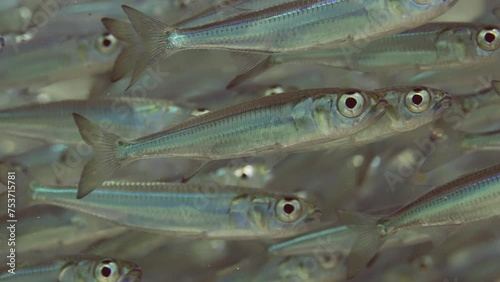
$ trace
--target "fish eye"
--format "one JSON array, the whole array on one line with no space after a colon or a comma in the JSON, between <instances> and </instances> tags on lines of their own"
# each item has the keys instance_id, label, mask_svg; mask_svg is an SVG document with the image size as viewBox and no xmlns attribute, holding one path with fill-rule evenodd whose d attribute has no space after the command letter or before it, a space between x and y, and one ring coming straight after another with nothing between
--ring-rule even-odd
<instances>
[{"instance_id":1,"label":"fish eye","mask_svg":"<svg viewBox=\"0 0 500 282\"><path fill-rule=\"evenodd\" d=\"M429 108L430 102L430 95L428 91L424 89L420 88L417 88L413 90L406 94L405 100L405 104L406 106L411 112L416 113L420 113L424 111Z\"/></svg>"},{"instance_id":2,"label":"fish eye","mask_svg":"<svg viewBox=\"0 0 500 282\"><path fill-rule=\"evenodd\" d=\"M492 27L487 27L479 32L478 36L477 41L480 47L484 50L489 51L493 51L499 48L500 46L500 30L496 28Z\"/></svg>"},{"instance_id":3,"label":"fish eye","mask_svg":"<svg viewBox=\"0 0 500 282\"><path fill-rule=\"evenodd\" d=\"M300 215L301 209L301 203L295 198L289 197L287 197L282 199L277 203L276 208L276 212L278 219L279 219L284 222L292 222L298 219Z\"/></svg>"},{"instance_id":4,"label":"fish eye","mask_svg":"<svg viewBox=\"0 0 500 282\"><path fill-rule=\"evenodd\" d=\"M364 99L362 95L358 92L350 92L352 93L347 93L341 96L338 102L338 107L339 111L343 116L353 118L351 117L356 117L360 115L363 111L364 105Z\"/></svg>"},{"instance_id":5,"label":"fish eye","mask_svg":"<svg viewBox=\"0 0 500 282\"><path fill-rule=\"evenodd\" d=\"M106 55L110 54L116 50L118 46L118 42L116 38L112 35L109 33L104 33L97 39L96 44L96 49L102 54Z\"/></svg>"},{"instance_id":6,"label":"fish eye","mask_svg":"<svg viewBox=\"0 0 500 282\"><path fill-rule=\"evenodd\" d=\"M116 281L116 280L118 273L118 264L112 259L103 259L96 268L95 273L96 281L101 282L105 282Z\"/></svg>"}]
</instances>

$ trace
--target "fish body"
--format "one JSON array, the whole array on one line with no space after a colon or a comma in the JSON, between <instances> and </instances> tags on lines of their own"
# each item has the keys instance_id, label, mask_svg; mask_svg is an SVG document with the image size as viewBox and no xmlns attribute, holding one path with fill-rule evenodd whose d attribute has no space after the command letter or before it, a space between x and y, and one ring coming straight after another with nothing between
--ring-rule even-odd
<instances>
[{"instance_id":1,"label":"fish body","mask_svg":"<svg viewBox=\"0 0 500 282\"><path fill-rule=\"evenodd\" d=\"M146 49L136 65L127 64L134 69L131 85L135 83L148 67L152 66L165 57L181 50L192 49L218 49L242 52L271 53L289 53L317 49L341 47L361 40L372 39L403 31L421 25L442 14L455 4L457 0L433 0L424 2L415 0L398 0L394 1L382 0L369 1L357 0L338 1L334 0L296 0L240 14L195 27L183 28L168 26L128 6L122 6L137 34L130 34L130 28L116 20L103 19L103 23L113 35L134 45L142 45ZM126 51L117 60L117 64L123 64L118 60L130 59L131 51ZM115 79L122 78L115 75Z\"/></svg>"},{"instance_id":2,"label":"fish body","mask_svg":"<svg viewBox=\"0 0 500 282\"><path fill-rule=\"evenodd\" d=\"M89 117L92 121L104 124L112 123L111 131L131 137L151 133L165 128L165 126L188 117L188 110L167 101L136 98L121 98L117 99L81 100L69 100L44 104L40 104L21 106L9 109L0 110L0 128L6 132L16 135L30 138L46 140L52 143L77 144L81 139L72 119L72 113L80 113Z\"/></svg>"},{"instance_id":3,"label":"fish body","mask_svg":"<svg viewBox=\"0 0 500 282\"><path fill-rule=\"evenodd\" d=\"M141 282L142 270L134 263L122 260L118 260L111 258L86 257L80 258L62 258L52 262L44 264L16 269L14 274L7 272L0 274L0 281L13 282L26 282L30 281L45 282L52 282L56 281L63 282L73 282L77 281L86 282L98 282L102 281L117 282Z\"/></svg>"},{"instance_id":4,"label":"fish body","mask_svg":"<svg viewBox=\"0 0 500 282\"><path fill-rule=\"evenodd\" d=\"M185 184L153 183L124 183L106 182L87 197L80 200L76 199L77 187L44 187L32 183L32 199L35 203L54 205L75 210L97 216L121 225L147 231L178 236L192 236L216 238L229 238L233 239L244 238L267 237L277 238L294 234L308 223L316 219L319 211L312 203L302 199L281 194L241 187L215 187Z\"/></svg>"},{"instance_id":5,"label":"fish body","mask_svg":"<svg viewBox=\"0 0 500 282\"><path fill-rule=\"evenodd\" d=\"M391 71L395 68L402 69L435 70L453 68L465 68L489 63L500 58L500 29L496 26L467 23L458 23L430 23L402 33L392 35L369 42L366 46L346 48L329 49L300 53L274 54L243 74L238 75L233 81L229 83L228 88L231 88L277 64L290 63L313 63L333 67L363 71Z\"/></svg>"},{"instance_id":6,"label":"fish body","mask_svg":"<svg viewBox=\"0 0 500 282\"><path fill-rule=\"evenodd\" d=\"M265 97L195 117L164 131L133 140L128 140L103 130L80 115L74 113L74 119L84 140L97 151L86 165L80 180L79 197L83 197L99 185L121 167L131 161L144 158L173 157L207 160L225 159L290 152L350 135L367 127L377 120L385 113L387 102L381 98L377 91L363 91L348 89L312 89Z\"/></svg>"},{"instance_id":7,"label":"fish body","mask_svg":"<svg viewBox=\"0 0 500 282\"><path fill-rule=\"evenodd\" d=\"M500 215L500 207L497 203L500 199L500 165L496 165L467 175L436 188L423 195L400 209L391 215L379 218L352 213L339 211L339 216L345 221L357 222L348 228L355 228L359 234L348 259L348 277L354 277L376 253L388 236L400 231L414 228L425 227L456 226L487 219Z\"/></svg>"}]
</instances>

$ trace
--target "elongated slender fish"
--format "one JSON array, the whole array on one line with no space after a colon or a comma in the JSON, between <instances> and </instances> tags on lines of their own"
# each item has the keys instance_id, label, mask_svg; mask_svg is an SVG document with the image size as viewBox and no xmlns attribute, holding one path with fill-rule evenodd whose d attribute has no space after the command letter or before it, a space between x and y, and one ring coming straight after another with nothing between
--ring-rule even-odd
<instances>
[{"instance_id":1,"label":"elongated slender fish","mask_svg":"<svg viewBox=\"0 0 500 282\"><path fill-rule=\"evenodd\" d=\"M29 267L25 267L15 270L15 274L6 271L0 274L0 281L13 282L30 282L34 281L41 282L52 282L56 281L61 282L104 282L141 282L142 271L136 264L128 261L111 258L104 258L88 256L86 257L62 258L55 261L39 265Z\"/></svg>"},{"instance_id":2,"label":"elongated slender fish","mask_svg":"<svg viewBox=\"0 0 500 282\"><path fill-rule=\"evenodd\" d=\"M9 88L27 88L31 86L42 86L62 80L78 78L87 75L92 75L104 73L112 69L113 64L112 62L116 59L123 44L112 35L107 32L103 34L92 34L84 36L52 40L45 44L40 44L38 41L31 43L27 46L21 46L19 50L15 49L8 53L2 54L2 60L0 60L0 86L2 89Z\"/></svg>"},{"instance_id":3,"label":"elongated slender fish","mask_svg":"<svg viewBox=\"0 0 500 282\"><path fill-rule=\"evenodd\" d=\"M500 29L494 26L468 23L430 23L402 33L393 35L373 41L363 48L339 48L331 50L323 50L303 53L283 54L276 54L269 56L253 68L238 76L227 85L229 89L275 65L286 63L312 63L340 68L364 71L391 71L395 69L410 69L429 70L451 68L465 68L490 62L496 58L500 58Z\"/></svg>"},{"instance_id":4,"label":"elongated slender fish","mask_svg":"<svg viewBox=\"0 0 500 282\"><path fill-rule=\"evenodd\" d=\"M207 160L224 159L289 152L337 139L357 132L367 127L377 120L385 113L387 103L377 91L364 91L349 89L327 89L312 89L265 97L199 116L164 131L133 140L128 140L103 130L80 115L74 113L74 119L84 140L95 149L95 153L84 168L79 185L78 199L84 197L120 168L131 161L144 158L173 157Z\"/></svg>"},{"instance_id":5,"label":"elongated slender fish","mask_svg":"<svg viewBox=\"0 0 500 282\"><path fill-rule=\"evenodd\" d=\"M387 238L397 232L408 229L422 227L431 227L461 225L472 222L491 218L500 215L500 164L466 175L432 190L406 205L390 216L379 217L338 210L339 217L344 221L349 223L348 227L357 230L358 236L348 258L348 278L354 277L376 253Z\"/></svg>"},{"instance_id":6,"label":"elongated slender fish","mask_svg":"<svg viewBox=\"0 0 500 282\"><path fill-rule=\"evenodd\" d=\"M437 120L450 109L452 102L451 97L444 91L427 87L395 87L382 90L383 97L388 103L388 110L384 116L368 128L346 137L338 139L316 146L316 148L325 150L332 149L339 147L349 147L358 146L381 140L400 133L413 130Z\"/></svg>"},{"instance_id":7,"label":"elongated slender fish","mask_svg":"<svg viewBox=\"0 0 500 282\"><path fill-rule=\"evenodd\" d=\"M158 63L162 59L179 51L189 49L221 49L241 52L272 53L287 53L344 46L362 40L378 38L419 26L444 13L455 4L458 0L376 0L372 1L356 0L337 1L333 0L297 0L236 15L229 18L190 28L182 28L166 25L128 6L122 6L137 34L133 34L128 25L120 21L104 18L103 23L114 36L129 43L130 47L124 50L118 58L115 67L115 71L119 70L116 66L134 68L132 79L129 87L137 81L147 68ZM113 80L117 80L124 76L126 72L120 71L114 75ZM142 56L136 63L131 59L133 55L141 52Z\"/></svg>"},{"instance_id":8,"label":"elongated slender fish","mask_svg":"<svg viewBox=\"0 0 500 282\"><path fill-rule=\"evenodd\" d=\"M303 199L283 194L249 188L235 187L215 187L185 184L153 183L124 183L106 182L85 198L80 200L76 199L77 187L45 187L34 184L30 185L32 192L32 199L35 203L55 205L91 214L122 225L152 232L156 232L178 236L195 236L217 238L229 238L233 239L244 238L266 237L277 238L295 234L310 223L319 219L319 210L311 203Z\"/></svg>"},{"instance_id":9,"label":"elongated slender fish","mask_svg":"<svg viewBox=\"0 0 500 282\"><path fill-rule=\"evenodd\" d=\"M168 101L144 99L140 98L120 98L118 99L80 100L71 100L41 104L21 106L9 109L0 110L0 129L13 135L44 140L53 143L75 144L82 141L74 125L72 113L77 112L85 115L93 121L101 124L112 123L111 131L131 137L140 136L161 130L175 122L185 120L189 115L189 110Z\"/></svg>"}]
</instances>

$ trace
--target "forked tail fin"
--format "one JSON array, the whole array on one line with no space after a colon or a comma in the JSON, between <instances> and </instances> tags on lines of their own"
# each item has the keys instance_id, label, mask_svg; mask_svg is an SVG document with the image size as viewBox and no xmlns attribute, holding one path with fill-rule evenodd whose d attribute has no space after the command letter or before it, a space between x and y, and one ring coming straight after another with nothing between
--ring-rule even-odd
<instances>
[{"instance_id":1,"label":"forked tail fin","mask_svg":"<svg viewBox=\"0 0 500 282\"><path fill-rule=\"evenodd\" d=\"M77 198L80 199L84 197L105 181L124 165L124 160L117 158L117 146L120 141L125 142L118 136L112 133L103 130L97 125L88 120L79 114L73 113L73 117L82 138L87 144L92 146L94 152L91 158L85 166L82 173L79 183L78 188Z\"/></svg>"},{"instance_id":2,"label":"forked tail fin","mask_svg":"<svg viewBox=\"0 0 500 282\"><path fill-rule=\"evenodd\" d=\"M380 227L377 225L379 218L364 214L350 211L337 210L337 213L342 223L347 225L349 229L355 231L357 235L356 241L352 247L349 255L347 258L347 279L353 279L360 271L364 269L369 262L375 255L383 244L386 236L382 233Z\"/></svg>"},{"instance_id":3,"label":"forked tail fin","mask_svg":"<svg viewBox=\"0 0 500 282\"><path fill-rule=\"evenodd\" d=\"M131 81L127 90L139 80L147 69L153 66L166 57L176 52L172 47L169 41L169 35L175 32L176 28L166 25L161 22L146 15L128 6L124 5L122 7L130 21L135 34L131 32L130 25L121 21L104 18L102 22L113 35L119 39L127 42L131 45L123 50L117 59L113 72L113 79L117 80L125 75L133 64L134 69Z\"/></svg>"}]
</instances>

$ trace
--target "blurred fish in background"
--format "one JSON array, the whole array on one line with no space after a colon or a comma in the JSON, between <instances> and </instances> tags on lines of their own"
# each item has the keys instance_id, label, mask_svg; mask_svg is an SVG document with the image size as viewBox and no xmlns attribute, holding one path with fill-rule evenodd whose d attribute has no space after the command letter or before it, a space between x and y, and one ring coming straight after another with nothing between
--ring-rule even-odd
<instances>
[{"instance_id":1,"label":"blurred fish in background","mask_svg":"<svg viewBox=\"0 0 500 282\"><path fill-rule=\"evenodd\" d=\"M2 0L0 10L0 281L192 282L235 281L499 281L500 133L498 107L500 103L500 3L496 0L344 0Z\"/></svg>"}]
</instances>

